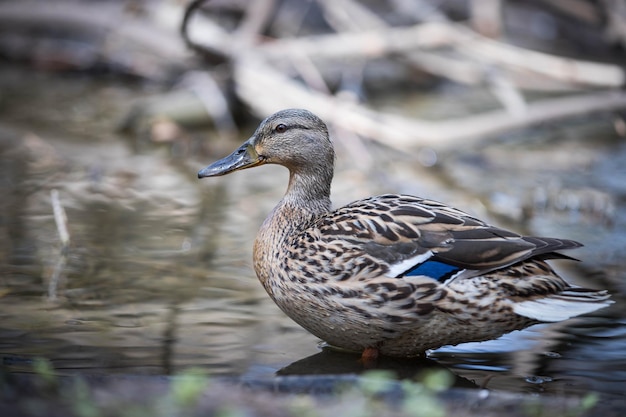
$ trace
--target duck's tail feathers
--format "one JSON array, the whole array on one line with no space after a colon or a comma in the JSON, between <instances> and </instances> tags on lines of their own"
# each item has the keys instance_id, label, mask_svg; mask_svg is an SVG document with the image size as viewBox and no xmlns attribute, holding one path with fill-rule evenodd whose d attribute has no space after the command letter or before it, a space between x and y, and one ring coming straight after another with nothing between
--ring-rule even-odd
<instances>
[{"instance_id":1,"label":"duck's tail feathers","mask_svg":"<svg viewBox=\"0 0 626 417\"><path fill-rule=\"evenodd\" d=\"M577 316L589 313L608 306L614 302L610 299L610 294L605 290L598 291L579 287L570 287L557 294L550 295L546 297L517 302L514 303L513 309L516 314L540 321L545 322L555 322L562 321Z\"/></svg>"}]
</instances>

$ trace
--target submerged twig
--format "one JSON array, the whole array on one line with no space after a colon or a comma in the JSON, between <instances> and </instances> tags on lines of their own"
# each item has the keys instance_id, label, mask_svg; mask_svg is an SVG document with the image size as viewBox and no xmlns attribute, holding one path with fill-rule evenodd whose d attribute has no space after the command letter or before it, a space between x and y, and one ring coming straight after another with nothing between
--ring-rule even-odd
<instances>
[{"instance_id":1,"label":"submerged twig","mask_svg":"<svg viewBox=\"0 0 626 417\"><path fill-rule=\"evenodd\" d=\"M53 209L54 217L57 228L61 242L63 246L63 250L66 250L69 245L70 241L69 233L67 227L67 217L65 211L60 202L58 190L54 189L51 192L51 201Z\"/></svg>"},{"instance_id":2,"label":"submerged twig","mask_svg":"<svg viewBox=\"0 0 626 417\"><path fill-rule=\"evenodd\" d=\"M67 254L70 242L70 237L67 226L67 218L66 213L60 201L58 190L54 189L51 192L51 202L58 233L62 245L60 254L49 281L48 290L48 299L52 301L57 299L57 290L61 275L65 267L67 260Z\"/></svg>"}]
</instances>

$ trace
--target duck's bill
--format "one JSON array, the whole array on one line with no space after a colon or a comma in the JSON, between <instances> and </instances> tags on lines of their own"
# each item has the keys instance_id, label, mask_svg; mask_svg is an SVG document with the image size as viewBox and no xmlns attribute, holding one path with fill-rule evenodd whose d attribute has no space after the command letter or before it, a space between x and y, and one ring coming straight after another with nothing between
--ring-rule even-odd
<instances>
[{"instance_id":1,"label":"duck's bill","mask_svg":"<svg viewBox=\"0 0 626 417\"><path fill-rule=\"evenodd\" d=\"M225 175L234 171L248 168L263 164L265 160L259 156L250 141L247 141L230 155L222 159L217 161L198 172L198 178L211 177Z\"/></svg>"}]
</instances>

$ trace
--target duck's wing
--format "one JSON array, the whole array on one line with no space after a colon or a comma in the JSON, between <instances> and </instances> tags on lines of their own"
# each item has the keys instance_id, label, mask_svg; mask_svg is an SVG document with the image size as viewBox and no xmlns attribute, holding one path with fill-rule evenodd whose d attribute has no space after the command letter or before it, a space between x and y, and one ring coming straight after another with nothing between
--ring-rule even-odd
<instances>
[{"instance_id":1,"label":"duck's wing","mask_svg":"<svg viewBox=\"0 0 626 417\"><path fill-rule=\"evenodd\" d=\"M550 258L567 257L554 252L561 250L580 247L580 243L569 240L549 238L527 237L490 225L461 211L438 202L410 196L389 194L357 201L334 211L318 220L315 226L319 238L341 258L360 259L369 265L370 272L393 278L413 276L428 277L443 283L453 278L473 276L505 267L533 257Z\"/></svg>"}]
</instances>

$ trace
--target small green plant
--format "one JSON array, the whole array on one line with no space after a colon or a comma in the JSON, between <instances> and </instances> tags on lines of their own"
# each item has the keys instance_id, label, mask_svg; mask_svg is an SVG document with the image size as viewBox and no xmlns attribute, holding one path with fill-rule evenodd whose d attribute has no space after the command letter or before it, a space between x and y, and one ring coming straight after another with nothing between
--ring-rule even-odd
<instances>
[{"instance_id":1,"label":"small green plant","mask_svg":"<svg viewBox=\"0 0 626 417\"><path fill-rule=\"evenodd\" d=\"M190 407L196 405L200 397L208 385L209 380L206 374L202 369L192 368L173 378L171 388L171 394L170 394L175 405L183 407Z\"/></svg>"},{"instance_id":2,"label":"small green plant","mask_svg":"<svg viewBox=\"0 0 626 417\"><path fill-rule=\"evenodd\" d=\"M585 414L596 406L599 400L599 395L595 392L590 392L583 396L580 400L579 404L571 409L567 411L567 416L572 417L577 417Z\"/></svg>"},{"instance_id":3,"label":"small green plant","mask_svg":"<svg viewBox=\"0 0 626 417\"><path fill-rule=\"evenodd\" d=\"M49 360L41 357L38 357L33 360L32 366L35 373L47 387L55 387L57 383L57 378L52 365Z\"/></svg>"},{"instance_id":4,"label":"small green plant","mask_svg":"<svg viewBox=\"0 0 626 417\"><path fill-rule=\"evenodd\" d=\"M359 389L365 399L362 407L356 407L352 414L358 417L365 417L376 414L375 410L383 406L385 394L398 393L401 397L399 404L395 404L405 415L424 417L445 417L446 413L445 405L437 398L437 393L450 388L454 381L452 376L449 372L444 370L428 371L421 375L417 381L406 380L398 381L392 372L381 370L375 370L364 373L359 385Z\"/></svg>"},{"instance_id":5,"label":"small green plant","mask_svg":"<svg viewBox=\"0 0 626 417\"><path fill-rule=\"evenodd\" d=\"M446 370L440 369L438 370L433 370L427 371L421 375L421 383L424 385L425 389L434 392L440 392L448 389L452 386L454 382L454 378L452 374Z\"/></svg>"},{"instance_id":6,"label":"small green plant","mask_svg":"<svg viewBox=\"0 0 626 417\"><path fill-rule=\"evenodd\" d=\"M249 413L245 410L233 405L234 406L225 406L217 410L214 417L248 417Z\"/></svg>"},{"instance_id":7,"label":"small green plant","mask_svg":"<svg viewBox=\"0 0 626 417\"><path fill-rule=\"evenodd\" d=\"M76 416L81 417L99 417L103 415L100 408L96 403L92 395L90 388L84 380L80 378L76 378L72 387L65 394L67 403L71 406Z\"/></svg>"},{"instance_id":8,"label":"small green plant","mask_svg":"<svg viewBox=\"0 0 626 417\"><path fill-rule=\"evenodd\" d=\"M584 396L581 400L581 402L580 407L582 412L588 411L589 410L594 407L598 403L599 399L599 395L595 392L591 392Z\"/></svg>"},{"instance_id":9,"label":"small green plant","mask_svg":"<svg viewBox=\"0 0 626 417\"><path fill-rule=\"evenodd\" d=\"M366 396L378 395L386 392L391 389L394 383L396 382L394 373L387 370L372 370L363 374L363 375L360 381L360 388Z\"/></svg>"},{"instance_id":10,"label":"small green plant","mask_svg":"<svg viewBox=\"0 0 626 417\"><path fill-rule=\"evenodd\" d=\"M291 401L289 405L289 410L292 415L300 417L317 417L316 405L311 396L307 395L296 395Z\"/></svg>"},{"instance_id":11,"label":"small green plant","mask_svg":"<svg viewBox=\"0 0 626 417\"><path fill-rule=\"evenodd\" d=\"M404 398L402 408L405 413L412 416L427 417L446 417L446 410L445 406L437 396L437 393L445 390L451 387L454 381L452 376L447 370L429 370L421 375L420 382L406 380L402 382L402 387Z\"/></svg>"}]
</instances>

